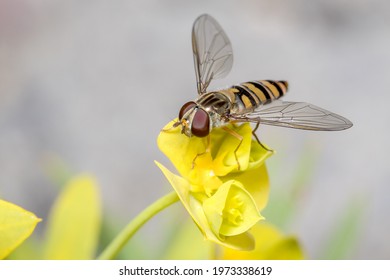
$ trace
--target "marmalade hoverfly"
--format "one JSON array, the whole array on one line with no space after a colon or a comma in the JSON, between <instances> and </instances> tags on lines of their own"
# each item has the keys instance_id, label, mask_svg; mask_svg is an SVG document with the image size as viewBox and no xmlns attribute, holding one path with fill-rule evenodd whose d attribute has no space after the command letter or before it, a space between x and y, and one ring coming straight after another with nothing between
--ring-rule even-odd
<instances>
[{"instance_id":1,"label":"marmalade hoverfly","mask_svg":"<svg viewBox=\"0 0 390 280\"><path fill-rule=\"evenodd\" d=\"M205 14L200 16L195 20L192 30L192 45L196 76L197 82L198 98L183 105L179 113L179 118L173 127L182 126L182 133L189 136L206 137L214 127L221 127L230 122L252 122L256 124L253 134L261 145L256 135L254 134L260 123L270 125L294 128L298 129L324 131L334 131L348 129L353 125L348 119L308 103L298 102L289 102L278 100L287 93L288 85L286 81L259 80L242 83L223 90L206 92L211 80L225 77L231 69L233 61L232 46L226 34L214 18L209 15Z\"/></svg>"}]
</instances>

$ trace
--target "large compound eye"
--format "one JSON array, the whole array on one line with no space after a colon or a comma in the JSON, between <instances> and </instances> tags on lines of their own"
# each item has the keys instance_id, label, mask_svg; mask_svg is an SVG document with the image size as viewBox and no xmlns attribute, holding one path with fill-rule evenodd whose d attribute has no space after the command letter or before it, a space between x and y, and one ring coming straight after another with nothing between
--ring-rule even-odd
<instances>
[{"instance_id":1,"label":"large compound eye","mask_svg":"<svg viewBox=\"0 0 390 280\"><path fill-rule=\"evenodd\" d=\"M197 105L196 104L196 103L192 101L185 103L182 107L179 112L179 120L183 119L182 118L185 114L187 112L192 108Z\"/></svg>"},{"instance_id":2,"label":"large compound eye","mask_svg":"<svg viewBox=\"0 0 390 280\"><path fill-rule=\"evenodd\" d=\"M208 135L209 134L210 122L208 113L206 111L202 109L198 109L195 113L194 117L193 117L191 129L192 134L198 137L204 137Z\"/></svg>"}]
</instances>

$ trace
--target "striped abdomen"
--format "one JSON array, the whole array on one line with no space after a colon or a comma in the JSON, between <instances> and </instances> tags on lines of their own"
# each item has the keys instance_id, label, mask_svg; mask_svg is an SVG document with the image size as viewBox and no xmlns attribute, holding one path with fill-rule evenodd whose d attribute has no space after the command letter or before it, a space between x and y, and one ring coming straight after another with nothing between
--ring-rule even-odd
<instances>
[{"instance_id":1,"label":"striped abdomen","mask_svg":"<svg viewBox=\"0 0 390 280\"><path fill-rule=\"evenodd\" d=\"M220 91L222 93L228 96L233 104L233 108L231 108L231 114L241 114L254 111L253 110L261 105L267 104L285 95L288 89L288 83L285 81L259 80L257 81L253 81L242 83L238 85L233 86L228 89Z\"/></svg>"}]
</instances>

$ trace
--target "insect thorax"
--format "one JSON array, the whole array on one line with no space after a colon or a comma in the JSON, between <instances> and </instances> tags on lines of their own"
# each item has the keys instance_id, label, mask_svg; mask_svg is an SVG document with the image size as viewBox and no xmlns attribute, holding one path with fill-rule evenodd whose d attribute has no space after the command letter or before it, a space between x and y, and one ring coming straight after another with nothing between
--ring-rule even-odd
<instances>
[{"instance_id":1,"label":"insect thorax","mask_svg":"<svg viewBox=\"0 0 390 280\"><path fill-rule=\"evenodd\" d=\"M228 121L228 116L230 113L232 103L228 96L220 92L211 92L201 95L196 101L196 103L205 110L206 110L210 117L211 121L212 127L217 127L222 125Z\"/></svg>"}]
</instances>

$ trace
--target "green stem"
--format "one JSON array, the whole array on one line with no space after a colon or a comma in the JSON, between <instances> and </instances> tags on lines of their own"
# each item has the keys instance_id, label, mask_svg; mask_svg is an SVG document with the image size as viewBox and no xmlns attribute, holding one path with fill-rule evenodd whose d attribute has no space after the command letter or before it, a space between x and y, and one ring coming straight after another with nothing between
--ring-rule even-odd
<instances>
[{"instance_id":1,"label":"green stem","mask_svg":"<svg viewBox=\"0 0 390 280\"><path fill-rule=\"evenodd\" d=\"M102 260L113 259L119 252L140 227L156 214L170 205L178 201L179 199L175 191L173 191L159 199L145 209L124 228L106 248L100 255L98 259Z\"/></svg>"}]
</instances>

